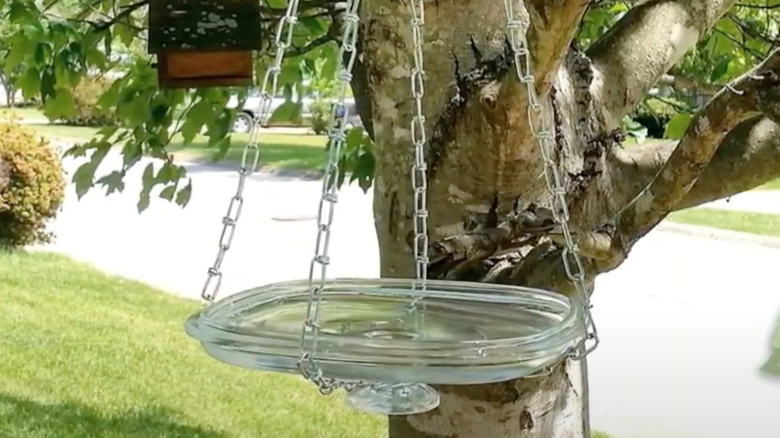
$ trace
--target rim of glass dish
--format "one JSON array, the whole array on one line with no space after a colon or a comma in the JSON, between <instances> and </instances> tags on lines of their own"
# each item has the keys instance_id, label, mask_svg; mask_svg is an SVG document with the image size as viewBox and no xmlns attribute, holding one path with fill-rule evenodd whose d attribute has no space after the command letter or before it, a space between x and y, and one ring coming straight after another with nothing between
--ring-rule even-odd
<instances>
[{"instance_id":1,"label":"rim of glass dish","mask_svg":"<svg viewBox=\"0 0 780 438\"><path fill-rule=\"evenodd\" d=\"M365 278L336 278L325 281L325 292L341 286L373 286L372 293L381 294L381 286L397 286L387 289L398 291L391 296L409 296L431 294L432 290L437 291L436 298L456 298L445 294L456 294L460 300L465 301L471 298L481 302L496 302L521 306L529 304L529 298L548 300L566 307L566 311L560 321L552 327L531 335L481 340L447 341L413 341L406 339L382 339L383 348L391 348L412 351L416 351L445 346L454 351L472 350L489 347L515 348L559 338L554 344L555 346L568 343L577 338L576 332L581 331L571 322L581 314L580 304L562 294L541 289L520 286L486 283L443 280L428 280L428 289L423 293L410 289L416 280L409 279L383 278L379 279ZM203 309L193 316L199 319L201 329L206 325L209 331L227 335L226 341L237 337L254 340L264 338L279 340L291 339L297 343L301 332L284 332L269 330L258 331L257 335L239 334L223 328L224 324L216 324L211 317L230 312L231 308L243 301L259 296L267 297L266 302L271 303L274 298L272 291L281 289L302 292L290 294L299 296L308 294L309 284L307 280L292 280L264 285L231 295ZM363 338L324 333L319 336L320 342L338 342L344 346L360 345ZM483 293L476 293L464 290L470 288L481 289ZM507 293L500 296L484 293L490 291ZM543 350L555 348L547 343ZM368 346L369 350L377 348Z\"/></svg>"}]
</instances>

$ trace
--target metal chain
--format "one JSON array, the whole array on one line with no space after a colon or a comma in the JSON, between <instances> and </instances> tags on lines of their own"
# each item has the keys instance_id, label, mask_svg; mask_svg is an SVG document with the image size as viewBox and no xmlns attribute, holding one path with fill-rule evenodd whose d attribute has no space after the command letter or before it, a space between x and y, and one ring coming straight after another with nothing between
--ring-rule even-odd
<instances>
[{"instance_id":1,"label":"metal chain","mask_svg":"<svg viewBox=\"0 0 780 438\"><path fill-rule=\"evenodd\" d=\"M426 288L429 258L428 253L428 237L427 182L427 169L424 146L427 141L425 129L425 118L423 114L422 101L424 94L424 78L422 38L422 29L425 21L423 0L410 0L409 3L413 14L412 21L413 52L414 66L411 73L411 93L414 100L415 112L410 124L411 137L415 148L414 162L411 172L414 201L414 252L415 270L417 282L416 287L422 290ZM411 304L416 305L416 300Z\"/></svg>"},{"instance_id":2,"label":"metal chain","mask_svg":"<svg viewBox=\"0 0 780 438\"><path fill-rule=\"evenodd\" d=\"M518 79L527 86L528 106L527 114L531 132L538 144L543 163L545 180L552 199L552 211L554 219L561 229L564 239L565 247L562 253L562 259L567 276L574 286L584 309L586 335L580 344L569 352L568 356L575 360L581 360L582 405L583 437L590 437L589 401L588 396L589 388L586 356L596 349L599 343L598 333L591 314L591 305L585 278L585 273L577 245L574 241L569 226L569 212L565 197L566 193L557 165L553 159L552 147L554 142L549 115L545 118L544 109L536 92L536 81L532 71L532 63L526 34L530 24L530 18L525 7L516 17L514 9L514 0L504 0L507 18L507 27L514 56L515 71Z\"/></svg>"},{"instance_id":3,"label":"metal chain","mask_svg":"<svg viewBox=\"0 0 780 438\"><path fill-rule=\"evenodd\" d=\"M543 163L545 180L552 199L552 211L554 219L561 229L565 243L562 255L562 259L567 276L575 287L579 299L584 307L587 335L580 346L579 351L571 356L575 359L583 358L595 349L599 342L596 328L591 315L591 308L584 268L579 254L579 250L573 239L569 224L569 212L565 196L566 192L556 163L552 157L553 137L549 117L545 117L544 110L536 92L535 79L532 72L532 61L528 47L526 34L529 24L526 10L519 19L515 16L513 0L504 0L507 17L507 26L514 55L514 61L517 78L527 86L528 105L527 113L531 132L538 144Z\"/></svg>"},{"instance_id":4,"label":"metal chain","mask_svg":"<svg viewBox=\"0 0 780 438\"><path fill-rule=\"evenodd\" d=\"M343 60L348 53L348 60L339 73L340 88L339 103L332 108L331 125L329 136L329 159L323 179L322 191L317 218L318 233L316 238L315 253L310 265L309 278L309 293L306 318L303 324L300 341L301 353L298 365L302 375L317 385L321 393L328 394L340 386L350 391L362 382L345 381L324 377L321 368L315 363L315 357L320 326L319 319L321 296L325 283L327 267L330 263L329 248L331 232L335 209L338 199L339 160L346 137L346 129L349 111L345 103L347 90L350 85L353 67L356 59L356 45L359 20L358 11L360 0L348 0L344 21L342 41L338 59Z\"/></svg>"},{"instance_id":5,"label":"metal chain","mask_svg":"<svg viewBox=\"0 0 780 438\"><path fill-rule=\"evenodd\" d=\"M208 270L208 276L205 282L201 295L206 302L213 303L221 286L223 275L221 268L224 258L232 243L235 233L237 223L240 217L244 201L243 193L247 177L255 172L260 160L259 136L260 128L265 125L271 113L271 104L278 91L278 79L281 72L281 65L287 48L291 45L294 28L297 21L297 15L299 0L290 0L284 15L280 20L276 31L275 42L276 51L272 66L266 71L262 85L261 94L261 101L255 114L248 142L244 148L239 171L239 177L235 194L230 200L227 212L222 221L223 226L219 242L219 247L215 262Z\"/></svg>"}]
</instances>

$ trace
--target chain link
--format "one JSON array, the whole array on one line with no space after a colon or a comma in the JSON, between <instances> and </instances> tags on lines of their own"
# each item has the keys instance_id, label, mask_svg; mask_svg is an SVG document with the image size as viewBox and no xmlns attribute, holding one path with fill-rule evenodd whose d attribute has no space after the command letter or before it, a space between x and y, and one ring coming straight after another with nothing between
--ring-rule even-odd
<instances>
[{"instance_id":1,"label":"chain link","mask_svg":"<svg viewBox=\"0 0 780 438\"><path fill-rule=\"evenodd\" d=\"M201 296L206 302L213 303L221 287L223 275L221 268L222 263L235 235L236 226L241 214L244 202L243 194L247 177L255 172L260 160L259 134L260 128L264 126L271 114L270 110L273 98L278 94L278 79L281 72L281 65L287 48L291 45L294 28L297 21L297 13L299 0L291 0L288 4L285 14L280 20L278 25L274 43L276 50L273 64L266 72L262 84L261 101L255 115L248 142L244 148L242 156L236 192L230 200L227 212L222 220L223 226L219 242L219 247L215 261L208 271L208 275L202 290Z\"/></svg>"},{"instance_id":2,"label":"chain link","mask_svg":"<svg viewBox=\"0 0 780 438\"><path fill-rule=\"evenodd\" d=\"M598 333L591 314L591 308L584 268L569 227L569 212L565 197L566 193L557 165L553 159L554 138L552 132L552 120L547 116L536 92L536 80L532 72L532 62L526 34L531 22L527 10L523 7L516 17L514 9L514 0L504 0L507 18L507 27L514 56L514 62L517 78L527 86L528 108L527 112L530 131L538 144L543 163L544 175L548 191L552 198L552 211L554 219L559 226L563 235L565 247L562 252L562 259L566 274L576 289L578 299L583 304L586 335L580 344L571 350L567 356L581 361L582 423L584 437L590 437L590 412L588 396L589 388L586 356L596 349L599 343ZM548 370L541 370L539 375L543 377Z\"/></svg>"},{"instance_id":3,"label":"chain link","mask_svg":"<svg viewBox=\"0 0 780 438\"><path fill-rule=\"evenodd\" d=\"M314 256L310 264L309 277L309 294L306 317L301 332L301 354L298 365L302 375L317 385L323 394L329 394L339 386L349 390L359 385L359 382L350 382L324 377L321 368L315 363L315 355L320 327L319 320L321 297L325 284L327 268L330 263L329 246L334 213L338 198L339 163L343 146L346 139L347 120L349 116L349 111L345 103L348 88L352 78L352 71L356 58L356 45L359 20L358 11L360 0L348 0L344 17L344 26L341 46L338 59L343 60L348 54L348 60L338 74L340 89L338 104L332 106L331 127L329 134L329 159L323 179L322 191L317 218L317 233Z\"/></svg>"},{"instance_id":4,"label":"chain link","mask_svg":"<svg viewBox=\"0 0 780 438\"><path fill-rule=\"evenodd\" d=\"M411 93L414 100L414 114L411 121L410 130L414 148L414 163L411 170L414 208L414 253L415 271L417 282L415 286L422 290L426 288L429 258L428 253L428 227L427 220L428 216L427 201L427 167L425 157L425 145L427 141L425 129L425 118L423 114L422 101L424 94L423 42L422 31L425 21L423 0L408 0L413 14L411 25L413 44L413 56L414 66L411 73ZM415 299L413 305L417 304Z\"/></svg>"},{"instance_id":5,"label":"chain link","mask_svg":"<svg viewBox=\"0 0 780 438\"><path fill-rule=\"evenodd\" d=\"M584 317L587 334L577 351L570 354L573 359L582 359L594 350L599 342L597 331L591 313L591 308L584 268L580 257L578 248L572 236L569 225L569 213L562 181L558 167L554 160L552 151L554 140L551 128L551 120L545 113L536 91L536 80L532 73L532 61L528 47L526 34L529 24L528 12L524 10L516 16L514 9L514 0L504 0L507 17L507 27L513 51L516 74L519 80L527 86L528 108L527 112L530 130L538 144L544 167L544 175L547 187L552 199L552 211L554 219L560 228L564 238L565 247L562 253L562 259L566 274L576 289L577 295L584 308Z\"/></svg>"}]
</instances>

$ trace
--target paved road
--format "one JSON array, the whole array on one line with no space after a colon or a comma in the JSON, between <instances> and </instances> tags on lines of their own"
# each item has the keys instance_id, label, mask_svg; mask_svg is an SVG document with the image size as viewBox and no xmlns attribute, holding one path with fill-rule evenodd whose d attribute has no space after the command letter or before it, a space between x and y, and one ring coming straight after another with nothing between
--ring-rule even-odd
<instances>
[{"instance_id":1,"label":"paved road","mask_svg":"<svg viewBox=\"0 0 780 438\"><path fill-rule=\"evenodd\" d=\"M619 269L598 279L594 313L604 342L591 359L593 426L622 438L776 438L780 432L777 415L780 404L780 381L765 381L756 371L768 354L768 337L780 308L780 282L774 275L780 252L768 248L678 235L654 231L637 246L626 263ZM63 213L53 226L60 239L50 247L108 271L144 281L181 296L197 298L207 268L216 250L220 221L236 180L234 173L200 166L189 167L196 180L192 204L183 210L158 199L147 212L139 216L135 209L142 166L128 176L126 193L105 198L97 190L78 202L70 191ZM313 248L314 222L277 222L274 217L293 217L313 213L319 187L317 182L255 178L247 187L247 202L235 242L226 260L224 290L236 291L260 284L305 276ZM378 275L378 257L369 197L353 186L342 194L334 232L332 275L372 277ZM72 172L75 163L65 163Z\"/></svg>"}]
</instances>

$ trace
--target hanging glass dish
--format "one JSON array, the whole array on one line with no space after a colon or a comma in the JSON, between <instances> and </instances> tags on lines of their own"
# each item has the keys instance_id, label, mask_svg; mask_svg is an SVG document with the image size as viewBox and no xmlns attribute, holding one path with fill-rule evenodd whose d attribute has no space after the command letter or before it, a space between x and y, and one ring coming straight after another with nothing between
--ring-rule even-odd
<instances>
[{"instance_id":1,"label":"hanging glass dish","mask_svg":"<svg viewBox=\"0 0 780 438\"><path fill-rule=\"evenodd\" d=\"M585 288L583 268L566 222L568 215L557 168L545 158L545 174L554 202L554 212L567 244L562 256L566 271L579 293L576 300L555 293L524 287L427 279L428 251L425 145L426 141L422 101L424 82L422 42L423 0L410 0L414 47L411 92L415 105L410 130L415 153L412 171L415 279L327 279L331 227L337 200L338 167L349 114L345 101L355 59L359 0L347 0L339 58L348 60L337 76L341 83L339 103L333 106L329 153L317 217L317 238L308 279L267 285L215 301L222 277L220 266L231 244L243 203L247 177L256 169L259 158L259 128L270 114L271 99L275 96L285 50L290 47L298 0L290 0L276 33L276 59L263 80L261 105L242 159L238 187L225 215L216 261L210 270L202 295L209 305L188 319L184 328L215 358L226 363L251 369L301 374L326 394L340 387L348 390L347 404L365 411L391 415L414 414L437 408L440 397L430 384L485 384L530 376L567 358L582 358L596 346L585 347L586 340L596 340ZM521 71L527 51L523 25L512 17L511 1L507 1L508 25L515 51L519 79L529 87L529 120L535 120L540 110L530 71ZM543 157L549 157L548 130L535 126Z\"/></svg>"},{"instance_id":2,"label":"hanging glass dish","mask_svg":"<svg viewBox=\"0 0 780 438\"><path fill-rule=\"evenodd\" d=\"M418 384L483 384L525 377L558 361L582 340L582 309L563 296L540 290L489 284L429 280L425 291L415 291L411 279L337 279L326 282L321 294L319 329L316 360L324 375L335 379L381 382L368 391L351 391L349 403L363 410L386 414L426 411L439 403L436 391ZM229 364L264 371L299 373L301 321L306 319L309 285L307 281L292 281L260 287L225 298L190 318L186 325L187 333L199 340L210 355ZM422 296L426 302L422 322L409 310L412 302ZM407 387L411 395L390 397L382 392Z\"/></svg>"}]
</instances>

